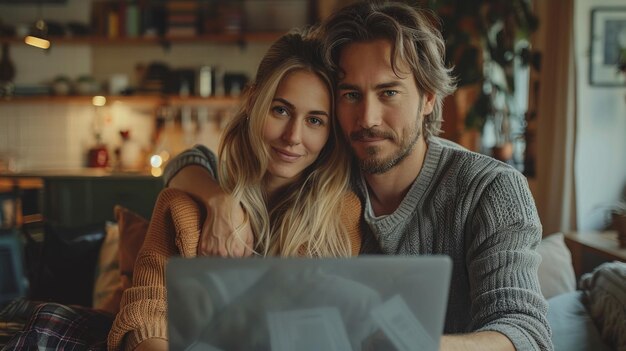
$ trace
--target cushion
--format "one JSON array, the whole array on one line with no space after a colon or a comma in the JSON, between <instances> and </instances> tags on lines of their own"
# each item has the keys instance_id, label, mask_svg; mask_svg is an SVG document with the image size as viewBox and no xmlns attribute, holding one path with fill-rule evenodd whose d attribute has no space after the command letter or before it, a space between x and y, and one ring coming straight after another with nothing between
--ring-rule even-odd
<instances>
[{"instance_id":1,"label":"cushion","mask_svg":"<svg viewBox=\"0 0 626 351\"><path fill-rule=\"evenodd\" d=\"M32 282L29 298L34 300L51 301L66 304L74 304L91 307L93 303L94 274L101 245L106 236L104 223L98 223L75 227L62 227L47 221L44 226L45 237L41 254L36 253L37 273Z\"/></svg>"},{"instance_id":2,"label":"cushion","mask_svg":"<svg viewBox=\"0 0 626 351\"><path fill-rule=\"evenodd\" d=\"M583 294L581 291L573 291L548 299L548 309L547 318L552 330L552 340L555 351L607 351L611 350L604 343L593 321L582 302Z\"/></svg>"},{"instance_id":3,"label":"cushion","mask_svg":"<svg viewBox=\"0 0 626 351\"><path fill-rule=\"evenodd\" d=\"M122 289L120 276L119 261L119 229L117 224L108 222L106 225L106 236L100 250L99 256L96 268L93 296L93 308L103 310L113 314L118 312Z\"/></svg>"},{"instance_id":4,"label":"cushion","mask_svg":"<svg viewBox=\"0 0 626 351\"><path fill-rule=\"evenodd\" d=\"M93 296L93 307L114 314L118 312L123 291L132 285L132 277L134 269L134 264L145 237L149 223L146 219L130 210L118 205L113 209L117 224L108 223L106 238L101 248L96 272Z\"/></svg>"},{"instance_id":5,"label":"cushion","mask_svg":"<svg viewBox=\"0 0 626 351\"><path fill-rule=\"evenodd\" d=\"M605 342L614 349L619 350L626 350L626 263L622 262L606 262L595 268L593 272L585 274L581 278L579 285L585 294L585 302L592 318L599 329L602 337Z\"/></svg>"},{"instance_id":6,"label":"cushion","mask_svg":"<svg viewBox=\"0 0 626 351\"><path fill-rule=\"evenodd\" d=\"M541 255L542 259L538 270L538 274L541 291L546 299L564 293L574 291L576 287L576 280L571 258L571 254L564 241L564 237L562 233L556 233L544 237L538 247L537 252Z\"/></svg>"},{"instance_id":7,"label":"cushion","mask_svg":"<svg viewBox=\"0 0 626 351\"><path fill-rule=\"evenodd\" d=\"M114 208L115 217L118 223L120 233L119 254L120 270L122 285L122 289L128 289L132 284L132 277L136 258L145 238L149 223L145 218L119 205Z\"/></svg>"}]
</instances>

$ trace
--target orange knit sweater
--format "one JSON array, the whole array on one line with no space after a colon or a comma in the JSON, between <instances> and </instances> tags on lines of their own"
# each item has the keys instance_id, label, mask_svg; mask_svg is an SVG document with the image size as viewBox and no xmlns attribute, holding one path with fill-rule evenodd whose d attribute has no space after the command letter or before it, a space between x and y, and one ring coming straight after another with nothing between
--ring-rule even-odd
<instances>
[{"instance_id":1,"label":"orange knit sweater","mask_svg":"<svg viewBox=\"0 0 626 351\"><path fill-rule=\"evenodd\" d=\"M132 350L141 342L149 338L167 339L167 313L165 279L165 266L168 258L174 256L195 257L202 223L202 214L196 202L184 192L176 189L169 188L162 191L157 200L143 245L138 254L133 275L133 286L123 293L120 308L108 337L108 350L119 350L123 347L127 350ZM361 205L359 199L351 192L345 198L342 211L342 220L350 239L353 256L358 254L361 244L361 234L359 228Z\"/></svg>"}]
</instances>

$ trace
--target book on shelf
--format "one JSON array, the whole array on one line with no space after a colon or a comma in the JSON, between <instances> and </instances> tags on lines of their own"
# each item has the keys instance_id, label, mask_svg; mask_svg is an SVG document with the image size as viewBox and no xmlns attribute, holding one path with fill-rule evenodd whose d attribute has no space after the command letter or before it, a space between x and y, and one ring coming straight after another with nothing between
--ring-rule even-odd
<instances>
[{"instance_id":1,"label":"book on shelf","mask_svg":"<svg viewBox=\"0 0 626 351\"><path fill-rule=\"evenodd\" d=\"M166 3L167 15L167 36L172 37L190 37L198 34L197 27L198 29L198 3L195 1L184 1L179 1Z\"/></svg>"},{"instance_id":2,"label":"book on shelf","mask_svg":"<svg viewBox=\"0 0 626 351\"><path fill-rule=\"evenodd\" d=\"M139 9L138 5L133 3L126 6L125 13L125 21L126 37L138 37L140 30L140 16Z\"/></svg>"},{"instance_id":3,"label":"book on shelf","mask_svg":"<svg viewBox=\"0 0 626 351\"><path fill-rule=\"evenodd\" d=\"M230 34L240 34L243 30L245 16L241 2L232 1L182 0L93 0L91 7L91 21L92 31L96 36L112 38L161 37L180 37L185 38L205 34L225 33Z\"/></svg>"}]
</instances>

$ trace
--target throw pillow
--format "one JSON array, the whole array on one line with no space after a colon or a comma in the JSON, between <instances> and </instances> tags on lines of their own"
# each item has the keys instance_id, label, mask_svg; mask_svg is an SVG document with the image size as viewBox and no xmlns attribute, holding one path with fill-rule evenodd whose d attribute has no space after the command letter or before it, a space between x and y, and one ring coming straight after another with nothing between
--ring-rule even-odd
<instances>
[{"instance_id":1,"label":"throw pillow","mask_svg":"<svg viewBox=\"0 0 626 351\"><path fill-rule=\"evenodd\" d=\"M540 286L542 293L546 299L564 293L574 291L576 287L576 280L571 258L571 254L564 241L564 237L562 233L554 233L543 238L537 249L542 258L538 271L538 275Z\"/></svg>"},{"instance_id":2,"label":"throw pillow","mask_svg":"<svg viewBox=\"0 0 626 351\"><path fill-rule=\"evenodd\" d=\"M118 312L121 295L121 285L119 265L119 232L118 225L114 223L106 222L106 236L100 249L94 280L93 299L93 308L102 310L114 314Z\"/></svg>"},{"instance_id":3,"label":"throw pillow","mask_svg":"<svg viewBox=\"0 0 626 351\"><path fill-rule=\"evenodd\" d=\"M123 291L132 285L132 279L135 262L139 251L142 245L148 229L149 221L132 211L118 205L114 209L115 217L118 223L120 232L119 261L122 286Z\"/></svg>"},{"instance_id":4,"label":"throw pillow","mask_svg":"<svg viewBox=\"0 0 626 351\"><path fill-rule=\"evenodd\" d=\"M615 350L626 350L626 263L622 262L606 262L595 268L593 272L582 275L579 286L585 293L586 298L584 301L587 305L589 312L599 329L603 340Z\"/></svg>"},{"instance_id":5,"label":"throw pillow","mask_svg":"<svg viewBox=\"0 0 626 351\"><path fill-rule=\"evenodd\" d=\"M554 351L611 351L603 342L599 332L596 328L593 321L582 302L583 293L579 291L573 291L568 293L558 295L548 300L548 309L547 318L552 331L552 340L554 347Z\"/></svg>"}]
</instances>

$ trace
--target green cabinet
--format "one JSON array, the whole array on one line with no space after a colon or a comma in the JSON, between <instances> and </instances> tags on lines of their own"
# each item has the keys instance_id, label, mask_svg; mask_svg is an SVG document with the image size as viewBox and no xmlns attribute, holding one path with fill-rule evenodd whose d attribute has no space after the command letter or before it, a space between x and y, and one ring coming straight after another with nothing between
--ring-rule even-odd
<instances>
[{"instance_id":1,"label":"green cabinet","mask_svg":"<svg viewBox=\"0 0 626 351\"><path fill-rule=\"evenodd\" d=\"M121 205L149 219L159 193L163 187L162 179L148 176L138 176L136 177L56 177L44 178L44 197L43 216L47 223L54 226L68 228L85 226L114 220L113 209L115 205Z\"/></svg>"}]
</instances>

